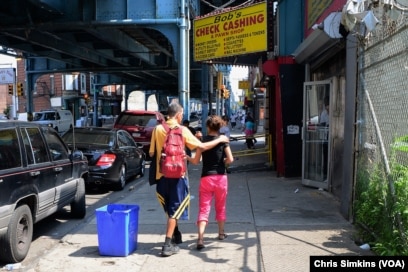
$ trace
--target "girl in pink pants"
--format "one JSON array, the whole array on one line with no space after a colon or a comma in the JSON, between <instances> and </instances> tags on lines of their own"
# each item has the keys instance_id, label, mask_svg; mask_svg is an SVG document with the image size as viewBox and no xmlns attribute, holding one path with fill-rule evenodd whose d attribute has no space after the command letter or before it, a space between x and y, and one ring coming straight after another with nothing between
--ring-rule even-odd
<instances>
[{"instance_id":1,"label":"girl in pink pants","mask_svg":"<svg viewBox=\"0 0 408 272\"><path fill-rule=\"evenodd\" d=\"M205 247L203 242L205 229L208 222L209 215L211 208L211 202L214 197L215 203L216 220L218 224L218 239L223 240L228 236L224 231L224 226L226 218L226 202L228 186L228 181L226 171L226 164L230 165L233 161L232 153L230 148L229 143L221 143L213 148L203 152L198 148L194 158L188 157L187 158L192 164L199 164L201 157L203 164L199 189L199 212L197 221L198 231L197 249L200 250ZM224 122L220 116L212 115L207 118L206 124L208 133L208 135L203 138L203 142L205 142L213 140L219 136L219 130L224 124Z\"/></svg>"}]
</instances>

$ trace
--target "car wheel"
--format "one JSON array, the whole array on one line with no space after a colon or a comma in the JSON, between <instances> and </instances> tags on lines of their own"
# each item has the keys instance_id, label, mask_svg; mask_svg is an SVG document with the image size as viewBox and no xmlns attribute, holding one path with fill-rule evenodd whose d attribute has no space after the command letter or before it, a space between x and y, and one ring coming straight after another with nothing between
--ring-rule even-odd
<instances>
[{"instance_id":1,"label":"car wheel","mask_svg":"<svg viewBox=\"0 0 408 272\"><path fill-rule=\"evenodd\" d=\"M139 175L140 177L144 177L145 173L146 160L144 158L141 163Z\"/></svg>"},{"instance_id":2,"label":"car wheel","mask_svg":"<svg viewBox=\"0 0 408 272\"><path fill-rule=\"evenodd\" d=\"M80 219L84 218L86 214L86 207L85 186L85 182L83 178L80 178L78 184L77 191L74 199L71 203L70 205L71 209L71 213L72 217Z\"/></svg>"},{"instance_id":3,"label":"car wheel","mask_svg":"<svg viewBox=\"0 0 408 272\"><path fill-rule=\"evenodd\" d=\"M27 205L23 205L16 208L13 213L10 220L8 227L7 233L6 233L0 237L0 244L2 244L0 259L7 262L14 262L12 263L21 262L26 257L32 241L33 229L33 223L32 214L30 209Z\"/></svg>"},{"instance_id":4,"label":"car wheel","mask_svg":"<svg viewBox=\"0 0 408 272\"><path fill-rule=\"evenodd\" d=\"M118 190L123 190L126 184L126 169L125 165L122 165L119 175L119 177L117 187Z\"/></svg>"}]
</instances>

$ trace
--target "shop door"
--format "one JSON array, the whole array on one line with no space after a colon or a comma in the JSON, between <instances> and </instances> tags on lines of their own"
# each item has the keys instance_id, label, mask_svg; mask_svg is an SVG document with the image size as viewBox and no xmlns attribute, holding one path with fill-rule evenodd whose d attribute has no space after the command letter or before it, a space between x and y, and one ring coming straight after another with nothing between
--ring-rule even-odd
<instances>
[{"instance_id":1,"label":"shop door","mask_svg":"<svg viewBox=\"0 0 408 272\"><path fill-rule=\"evenodd\" d=\"M330 117L329 103L332 87L332 83L330 79L326 81L304 82L304 107L302 135L302 184L309 186L328 190L329 186L329 168L330 161L327 159L330 158L330 129L329 131Z\"/></svg>"}]
</instances>

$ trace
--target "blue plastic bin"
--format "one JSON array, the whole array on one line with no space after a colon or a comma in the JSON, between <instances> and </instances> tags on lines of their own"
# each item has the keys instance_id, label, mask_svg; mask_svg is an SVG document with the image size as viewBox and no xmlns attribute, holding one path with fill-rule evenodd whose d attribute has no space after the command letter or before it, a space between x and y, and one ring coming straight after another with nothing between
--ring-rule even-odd
<instances>
[{"instance_id":1,"label":"blue plastic bin","mask_svg":"<svg viewBox=\"0 0 408 272\"><path fill-rule=\"evenodd\" d=\"M107 256L127 256L135 250L137 249L138 225L138 218L139 206L137 205L121 204L110 204L96 209L96 214L99 250L100 255Z\"/></svg>"}]
</instances>

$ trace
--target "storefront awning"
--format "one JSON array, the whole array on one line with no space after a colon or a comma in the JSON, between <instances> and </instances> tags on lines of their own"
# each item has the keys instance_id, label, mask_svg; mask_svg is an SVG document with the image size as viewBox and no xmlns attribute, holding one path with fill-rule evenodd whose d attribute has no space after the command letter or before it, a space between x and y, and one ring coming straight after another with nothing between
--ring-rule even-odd
<instances>
[{"instance_id":1,"label":"storefront awning","mask_svg":"<svg viewBox=\"0 0 408 272\"><path fill-rule=\"evenodd\" d=\"M342 36L339 32L340 23L341 17L341 12L332 12L320 25L316 25L314 30L298 47L292 55L295 59L298 64L303 64L311 62L316 59L320 57L329 50L335 45L339 43Z\"/></svg>"}]
</instances>

